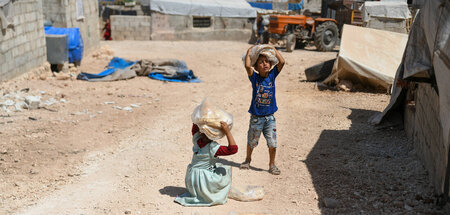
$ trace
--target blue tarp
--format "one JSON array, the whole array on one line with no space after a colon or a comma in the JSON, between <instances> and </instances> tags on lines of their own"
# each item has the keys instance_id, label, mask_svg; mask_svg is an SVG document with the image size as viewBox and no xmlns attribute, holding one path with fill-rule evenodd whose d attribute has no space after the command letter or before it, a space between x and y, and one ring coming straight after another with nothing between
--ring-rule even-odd
<instances>
[{"instance_id":1,"label":"blue tarp","mask_svg":"<svg viewBox=\"0 0 450 215\"><path fill-rule=\"evenodd\" d=\"M273 9L273 5L272 2L265 2L267 3L261 2L248 2L252 7L264 9L268 10L272 10ZM288 3L288 10L298 10L303 9L303 0L299 3Z\"/></svg>"},{"instance_id":2,"label":"blue tarp","mask_svg":"<svg viewBox=\"0 0 450 215\"><path fill-rule=\"evenodd\" d=\"M288 6L288 10L299 10L303 9L303 0L300 2L302 3L289 3Z\"/></svg>"},{"instance_id":3,"label":"blue tarp","mask_svg":"<svg viewBox=\"0 0 450 215\"><path fill-rule=\"evenodd\" d=\"M77 79L81 80L85 80L102 78L106 76L110 75L117 71L119 69L124 69L131 66L135 64L137 62L132 61L128 61L121 58L115 57L110 61L110 62L105 70L100 73L97 74L81 73L78 75Z\"/></svg>"},{"instance_id":4,"label":"blue tarp","mask_svg":"<svg viewBox=\"0 0 450 215\"><path fill-rule=\"evenodd\" d=\"M162 60L158 62L154 62L155 65L153 66L152 71L148 76L153 79L164 81L177 82L198 83L202 81L196 77L193 73L193 71L189 69L187 65L184 61L175 59L169 59L165 60Z\"/></svg>"},{"instance_id":5,"label":"blue tarp","mask_svg":"<svg viewBox=\"0 0 450 215\"><path fill-rule=\"evenodd\" d=\"M273 6L272 7L272 3L267 3L253 2L249 2L249 3L252 7L264 9L268 10L272 10Z\"/></svg>"},{"instance_id":6,"label":"blue tarp","mask_svg":"<svg viewBox=\"0 0 450 215\"><path fill-rule=\"evenodd\" d=\"M180 60L171 59L169 60L163 60L158 63L154 63L151 67L152 71L148 76L150 78L163 81L178 82L197 83L202 81L194 75L192 70L189 70L185 62ZM114 57L107 66L105 70L98 74L80 73L77 77L78 80L95 81L108 81L128 79L136 76L136 72L133 68L136 63L138 63L142 66L141 62L129 61L118 57Z\"/></svg>"},{"instance_id":7,"label":"blue tarp","mask_svg":"<svg viewBox=\"0 0 450 215\"><path fill-rule=\"evenodd\" d=\"M174 76L168 77L161 73L153 72L148 75L151 78L157 80L175 82L179 82L198 83L202 81L199 79L194 75L192 70L181 70L176 72L178 73Z\"/></svg>"},{"instance_id":8,"label":"blue tarp","mask_svg":"<svg viewBox=\"0 0 450 215\"><path fill-rule=\"evenodd\" d=\"M45 34L52 35L67 35L68 39L69 61L71 63L77 62L81 62L83 55L83 42L82 37L80 33L79 28L57 28L50 26L45 26Z\"/></svg>"}]
</instances>

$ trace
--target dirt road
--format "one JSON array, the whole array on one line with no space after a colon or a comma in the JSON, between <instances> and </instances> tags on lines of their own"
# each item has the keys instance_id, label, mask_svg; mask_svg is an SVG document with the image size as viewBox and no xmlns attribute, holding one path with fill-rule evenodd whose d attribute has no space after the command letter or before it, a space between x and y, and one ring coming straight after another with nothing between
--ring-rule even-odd
<instances>
[{"instance_id":1,"label":"dirt road","mask_svg":"<svg viewBox=\"0 0 450 215\"><path fill-rule=\"evenodd\" d=\"M282 172L278 177L268 173L268 151L263 138L254 152L251 170L238 170L238 165L244 160L249 116L247 111L251 97L251 88L240 57L249 45L237 42L122 42L114 41L101 44L110 46L117 56L133 60L143 59L172 58L183 60L203 82L194 84L162 82L140 77L125 81L99 83L65 80L14 80L0 84L3 94L29 88L28 94L40 95L45 98L65 99L66 103L60 102L46 109L28 110L7 114L0 111L0 214L233 214L250 213L273 214L406 214L411 213L442 214L432 203L433 188L429 186L428 176L402 130L398 128L376 129L366 123L368 117L384 108L389 100L389 95L357 92L353 93L316 90L313 83L305 82L304 68L335 57L337 52L322 53L311 50L297 50L291 53L281 52L288 62L276 82L279 110L276 114L278 134L277 164ZM233 114L235 122L232 132L239 146L239 153L224 158L223 163L233 166L233 184L264 186L265 198L257 202L242 202L230 200L224 205L205 208L185 208L173 202L174 197L184 192L184 175L191 158L191 111L207 96L218 105ZM99 73L108 61L89 57L84 59L81 69L85 72ZM114 106L133 107L132 112L121 110Z\"/></svg>"}]
</instances>

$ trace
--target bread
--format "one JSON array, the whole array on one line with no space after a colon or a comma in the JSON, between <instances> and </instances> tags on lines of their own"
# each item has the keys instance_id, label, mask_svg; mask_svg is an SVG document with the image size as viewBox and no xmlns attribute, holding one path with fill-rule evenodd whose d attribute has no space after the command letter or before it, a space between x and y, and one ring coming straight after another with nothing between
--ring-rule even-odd
<instances>
[{"instance_id":1,"label":"bread","mask_svg":"<svg viewBox=\"0 0 450 215\"><path fill-rule=\"evenodd\" d=\"M233 119L232 115L226 112L220 108L213 104L206 98L205 98L200 105L196 107L191 117L194 124L196 124L199 128L201 133L204 133L209 139L213 140L217 140L221 138L225 135L222 131L220 123L222 121L226 122L231 129L233 123Z\"/></svg>"}]
</instances>

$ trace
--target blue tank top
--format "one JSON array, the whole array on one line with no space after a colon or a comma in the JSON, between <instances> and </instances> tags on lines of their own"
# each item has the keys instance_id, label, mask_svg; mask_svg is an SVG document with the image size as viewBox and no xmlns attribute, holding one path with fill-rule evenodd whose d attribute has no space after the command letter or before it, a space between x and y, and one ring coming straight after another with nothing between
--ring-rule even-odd
<instances>
[{"instance_id":1,"label":"blue tank top","mask_svg":"<svg viewBox=\"0 0 450 215\"><path fill-rule=\"evenodd\" d=\"M261 116L269 115L275 113L278 109L276 102L275 93L275 79L279 73L276 65L269 73L266 78L261 77L258 73L253 72L252 76L248 76L250 81L252 85L253 92L252 93L252 97L251 104L248 112L254 115Z\"/></svg>"}]
</instances>

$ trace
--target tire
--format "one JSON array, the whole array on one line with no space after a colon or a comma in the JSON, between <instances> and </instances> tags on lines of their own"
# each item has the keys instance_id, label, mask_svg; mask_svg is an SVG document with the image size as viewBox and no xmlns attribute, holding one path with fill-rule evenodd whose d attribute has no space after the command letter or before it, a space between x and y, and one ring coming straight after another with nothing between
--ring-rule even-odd
<instances>
[{"instance_id":1,"label":"tire","mask_svg":"<svg viewBox=\"0 0 450 215\"><path fill-rule=\"evenodd\" d=\"M289 34L286 39L286 50L287 52L291 52L295 49L296 45L296 40L297 40L295 35L293 34Z\"/></svg>"},{"instance_id":2,"label":"tire","mask_svg":"<svg viewBox=\"0 0 450 215\"><path fill-rule=\"evenodd\" d=\"M336 45L338 41L339 35L339 31L337 26L334 22L328 21L323 23L322 23L317 26L316 29L314 36L314 41L316 48L320 51L331 51Z\"/></svg>"}]
</instances>

